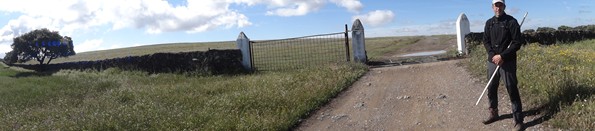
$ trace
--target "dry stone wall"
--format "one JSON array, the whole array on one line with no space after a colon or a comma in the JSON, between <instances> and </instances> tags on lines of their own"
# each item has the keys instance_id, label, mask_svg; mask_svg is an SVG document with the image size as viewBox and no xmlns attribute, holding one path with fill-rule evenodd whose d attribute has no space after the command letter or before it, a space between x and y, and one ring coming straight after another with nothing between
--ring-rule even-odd
<instances>
[{"instance_id":1,"label":"dry stone wall","mask_svg":"<svg viewBox=\"0 0 595 131\"><path fill-rule=\"evenodd\" d=\"M549 45L558 43L559 44L570 43L583 40L591 39L595 39L595 32L591 31L551 31L549 32L538 32L524 33L523 36L526 42L529 43L538 43L544 45ZM472 47L481 44L483 39L483 32L478 32L480 33L470 33L465 37L466 41L467 44Z\"/></svg>"},{"instance_id":2,"label":"dry stone wall","mask_svg":"<svg viewBox=\"0 0 595 131\"><path fill-rule=\"evenodd\" d=\"M242 58L240 50L232 49L230 50L214 50L195 52L169 53L158 53L140 56L134 56L94 61L86 61L52 64L46 65L40 69L38 65L21 65L17 64L13 65L29 69L38 70L58 70L63 69L86 70L95 70L99 71L111 68L119 68L123 70L129 70L144 71L150 73L184 73L188 72L192 73L209 74L231 74L244 73L245 71L241 64L241 60Z\"/></svg>"}]
</instances>

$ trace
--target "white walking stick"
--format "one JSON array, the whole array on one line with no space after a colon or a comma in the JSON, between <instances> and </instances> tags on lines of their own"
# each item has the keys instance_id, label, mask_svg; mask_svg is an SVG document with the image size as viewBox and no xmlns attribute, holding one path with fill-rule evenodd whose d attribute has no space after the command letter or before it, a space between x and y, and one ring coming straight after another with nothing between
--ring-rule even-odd
<instances>
[{"instance_id":1,"label":"white walking stick","mask_svg":"<svg viewBox=\"0 0 595 131\"><path fill-rule=\"evenodd\" d=\"M478 104L485 93L489 85L490 85L494 78L496 74L499 70L500 66L498 65L494 71L494 72L490 78L483 91L482 92L482 93L478 99L475 105L479 105ZM528 12L526 12L521 23L519 27L520 28L523 24L527 15L528 15ZM506 48L510 47L510 43L509 46Z\"/></svg>"}]
</instances>

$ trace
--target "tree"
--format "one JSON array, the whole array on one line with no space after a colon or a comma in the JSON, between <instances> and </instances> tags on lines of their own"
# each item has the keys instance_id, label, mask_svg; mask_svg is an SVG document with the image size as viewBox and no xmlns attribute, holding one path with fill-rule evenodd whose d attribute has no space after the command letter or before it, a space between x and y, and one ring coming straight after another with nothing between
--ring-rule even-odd
<instances>
[{"instance_id":1,"label":"tree","mask_svg":"<svg viewBox=\"0 0 595 131\"><path fill-rule=\"evenodd\" d=\"M65 57L75 55L72 39L67 36L62 37L57 31L51 31L45 28L41 29L37 29L14 38L11 46L13 50L11 55L16 55L16 62L23 62L28 61L34 59L39 62L41 67L47 59L47 63L44 64L49 64L52 60L61 57ZM14 62L15 60L10 59ZM10 56L13 58L15 56Z\"/></svg>"},{"instance_id":2,"label":"tree","mask_svg":"<svg viewBox=\"0 0 595 131\"><path fill-rule=\"evenodd\" d=\"M523 33L525 34L529 33L533 33L536 31L533 29L526 29L528 30L524 30Z\"/></svg>"},{"instance_id":3,"label":"tree","mask_svg":"<svg viewBox=\"0 0 595 131\"><path fill-rule=\"evenodd\" d=\"M586 31L595 31L595 25L581 25L583 26L578 26L573 29L579 30Z\"/></svg>"},{"instance_id":4,"label":"tree","mask_svg":"<svg viewBox=\"0 0 595 131\"><path fill-rule=\"evenodd\" d=\"M14 63L17 62L18 57L16 53L13 52L15 51L9 51L11 52L7 52L3 60L4 62L5 63L9 65Z\"/></svg>"},{"instance_id":5,"label":"tree","mask_svg":"<svg viewBox=\"0 0 595 131\"><path fill-rule=\"evenodd\" d=\"M559 31L569 31L573 29L574 28L564 25L560 26L558 28Z\"/></svg>"},{"instance_id":6,"label":"tree","mask_svg":"<svg viewBox=\"0 0 595 131\"><path fill-rule=\"evenodd\" d=\"M556 29L551 27L537 27L539 28L535 31L540 32L551 32L556 31Z\"/></svg>"}]
</instances>

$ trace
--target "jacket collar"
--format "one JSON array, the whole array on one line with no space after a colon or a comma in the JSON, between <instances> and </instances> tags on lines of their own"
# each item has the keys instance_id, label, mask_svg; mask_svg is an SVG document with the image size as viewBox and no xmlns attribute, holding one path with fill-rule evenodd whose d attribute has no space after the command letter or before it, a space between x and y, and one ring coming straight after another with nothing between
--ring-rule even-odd
<instances>
[{"instance_id":1,"label":"jacket collar","mask_svg":"<svg viewBox=\"0 0 595 131\"><path fill-rule=\"evenodd\" d=\"M499 21L499 20L503 20L505 16L506 18L508 15L505 11L503 14L498 17L494 15L493 18Z\"/></svg>"}]
</instances>

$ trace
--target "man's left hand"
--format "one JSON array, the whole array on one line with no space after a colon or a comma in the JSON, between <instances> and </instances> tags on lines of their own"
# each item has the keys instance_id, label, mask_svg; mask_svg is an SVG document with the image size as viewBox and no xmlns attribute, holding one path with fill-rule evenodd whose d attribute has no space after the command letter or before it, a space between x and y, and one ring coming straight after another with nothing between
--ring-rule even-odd
<instances>
[{"instance_id":1,"label":"man's left hand","mask_svg":"<svg viewBox=\"0 0 595 131\"><path fill-rule=\"evenodd\" d=\"M500 65L504 63L504 62L501 56L500 55L496 55L492 58L492 62L495 63L495 64L500 66Z\"/></svg>"}]
</instances>

